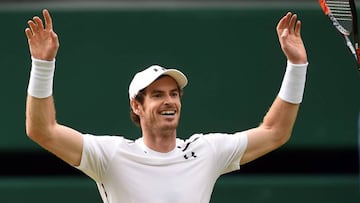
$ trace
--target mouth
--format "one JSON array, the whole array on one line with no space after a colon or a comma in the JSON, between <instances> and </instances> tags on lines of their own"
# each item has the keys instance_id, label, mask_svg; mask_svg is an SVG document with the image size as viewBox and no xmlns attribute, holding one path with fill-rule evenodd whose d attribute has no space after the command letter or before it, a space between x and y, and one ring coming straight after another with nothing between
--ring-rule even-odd
<instances>
[{"instance_id":1,"label":"mouth","mask_svg":"<svg viewBox=\"0 0 360 203\"><path fill-rule=\"evenodd\" d=\"M165 111L161 111L160 114L163 116L173 116L177 113L176 112L175 110L163 110Z\"/></svg>"}]
</instances>

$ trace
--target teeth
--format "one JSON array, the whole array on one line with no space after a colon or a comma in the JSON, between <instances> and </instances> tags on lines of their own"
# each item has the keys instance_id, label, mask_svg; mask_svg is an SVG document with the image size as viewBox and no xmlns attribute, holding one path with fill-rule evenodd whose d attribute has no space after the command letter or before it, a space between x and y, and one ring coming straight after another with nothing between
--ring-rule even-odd
<instances>
[{"instance_id":1,"label":"teeth","mask_svg":"<svg viewBox=\"0 0 360 203\"><path fill-rule=\"evenodd\" d=\"M161 115L174 115L175 113L175 111L163 111L162 110Z\"/></svg>"}]
</instances>

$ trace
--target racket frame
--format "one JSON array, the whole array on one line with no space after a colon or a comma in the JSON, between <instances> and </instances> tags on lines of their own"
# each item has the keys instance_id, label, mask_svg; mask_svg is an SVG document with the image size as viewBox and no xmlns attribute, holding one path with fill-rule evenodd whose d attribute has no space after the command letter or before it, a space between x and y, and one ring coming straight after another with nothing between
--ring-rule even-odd
<instances>
[{"instance_id":1,"label":"racket frame","mask_svg":"<svg viewBox=\"0 0 360 203\"><path fill-rule=\"evenodd\" d=\"M337 19L331 11L330 7L328 5L326 0L319 0L319 3L323 11L329 18L334 26L342 35L348 48L354 57L357 63L357 68L360 73L360 51L359 44L358 27L357 14L355 2L354 0L348 0L352 17L352 29L353 30L349 31L341 25ZM351 34L352 35L353 43L350 39ZM330 2L335 2L335 0L331 0L333 1L329 1Z\"/></svg>"}]
</instances>

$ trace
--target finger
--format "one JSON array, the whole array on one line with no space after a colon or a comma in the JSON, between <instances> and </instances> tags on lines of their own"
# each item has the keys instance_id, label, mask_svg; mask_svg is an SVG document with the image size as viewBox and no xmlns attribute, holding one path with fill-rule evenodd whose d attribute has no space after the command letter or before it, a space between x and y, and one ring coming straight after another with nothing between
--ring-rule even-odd
<instances>
[{"instance_id":1,"label":"finger","mask_svg":"<svg viewBox=\"0 0 360 203\"><path fill-rule=\"evenodd\" d=\"M302 21L298 20L295 27L295 34L299 36L301 35L301 22Z\"/></svg>"},{"instance_id":2,"label":"finger","mask_svg":"<svg viewBox=\"0 0 360 203\"><path fill-rule=\"evenodd\" d=\"M34 33L38 32L38 29L36 24L34 24L36 23L31 20L30 21L29 19L28 24L31 30L32 34L36 34Z\"/></svg>"},{"instance_id":3,"label":"finger","mask_svg":"<svg viewBox=\"0 0 360 203\"><path fill-rule=\"evenodd\" d=\"M51 30L53 29L52 20L52 19L48 10L46 9L43 10L43 14L45 21L45 29L47 30Z\"/></svg>"},{"instance_id":4,"label":"finger","mask_svg":"<svg viewBox=\"0 0 360 203\"><path fill-rule=\"evenodd\" d=\"M284 29L283 30L283 31L280 36L283 40L284 39L289 35L289 30L290 29L286 28Z\"/></svg>"},{"instance_id":5,"label":"finger","mask_svg":"<svg viewBox=\"0 0 360 203\"><path fill-rule=\"evenodd\" d=\"M293 15L292 16L289 23L289 29L290 33L294 33L295 25L297 17L297 15L295 14Z\"/></svg>"},{"instance_id":6,"label":"finger","mask_svg":"<svg viewBox=\"0 0 360 203\"><path fill-rule=\"evenodd\" d=\"M25 31L25 33L28 39L30 39L33 35L33 34L30 28L26 28Z\"/></svg>"},{"instance_id":7,"label":"finger","mask_svg":"<svg viewBox=\"0 0 360 203\"><path fill-rule=\"evenodd\" d=\"M43 23L41 19L37 16L35 16L34 18L33 16L33 21L34 21L37 27L38 32L39 31L44 29Z\"/></svg>"},{"instance_id":8,"label":"finger","mask_svg":"<svg viewBox=\"0 0 360 203\"><path fill-rule=\"evenodd\" d=\"M289 12L284 16L282 17L277 26L277 29L283 29L288 26L290 17L291 16L291 12Z\"/></svg>"},{"instance_id":9,"label":"finger","mask_svg":"<svg viewBox=\"0 0 360 203\"><path fill-rule=\"evenodd\" d=\"M283 16L280 20L277 25L277 29L281 29L283 27L286 16L287 15Z\"/></svg>"}]
</instances>

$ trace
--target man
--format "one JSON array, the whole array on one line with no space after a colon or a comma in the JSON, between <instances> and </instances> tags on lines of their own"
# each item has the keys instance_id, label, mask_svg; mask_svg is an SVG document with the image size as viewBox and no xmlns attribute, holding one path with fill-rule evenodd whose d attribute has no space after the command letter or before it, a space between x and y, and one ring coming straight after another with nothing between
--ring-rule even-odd
<instances>
[{"instance_id":1,"label":"man","mask_svg":"<svg viewBox=\"0 0 360 203\"><path fill-rule=\"evenodd\" d=\"M281 18L276 28L281 47L288 61L287 67L279 93L260 125L255 128L232 134L211 133L206 135L200 134L191 135L187 140L178 139L176 132L180 116L182 92L187 83L187 78L182 72L172 69L166 69L160 66L151 66L143 71L136 74L129 86L129 92L132 120L141 127L142 137L134 141L117 136L97 136L81 133L73 129L57 123L52 93L53 77L55 66L55 59L59 46L58 36L53 30L53 25L51 17L48 11L44 8L43 13L45 23L37 16L28 21L29 28L25 30L32 58L32 68L30 76L26 109L26 128L28 136L37 143L69 164L79 169L96 181L99 191L104 202L154 202L158 203L173 202L199 202L203 203L209 202L215 182L220 175L239 169L241 164L247 163L279 147L289 140L292 130L303 95L307 65L307 54L300 34L301 24L296 15L289 12Z\"/></svg>"}]
</instances>

